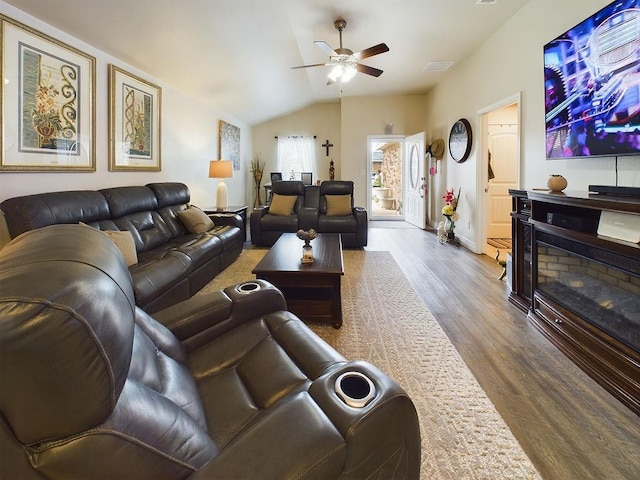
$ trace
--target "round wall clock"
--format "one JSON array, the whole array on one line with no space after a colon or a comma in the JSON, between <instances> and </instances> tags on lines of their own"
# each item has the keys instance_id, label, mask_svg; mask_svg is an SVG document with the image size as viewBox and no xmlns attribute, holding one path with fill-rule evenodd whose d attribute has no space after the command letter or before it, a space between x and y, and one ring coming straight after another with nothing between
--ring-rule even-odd
<instances>
[{"instance_id":1,"label":"round wall clock","mask_svg":"<svg viewBox=\"0 0 640 480\"><path fill-rule=\"evenodd\" d=\"M462 118L455 122L450 132L449 139L449 152L454 160L459 163L466 161L470 154L472 143L472 136L471 125L466 119Z\"/></svg>"}]
</instances>

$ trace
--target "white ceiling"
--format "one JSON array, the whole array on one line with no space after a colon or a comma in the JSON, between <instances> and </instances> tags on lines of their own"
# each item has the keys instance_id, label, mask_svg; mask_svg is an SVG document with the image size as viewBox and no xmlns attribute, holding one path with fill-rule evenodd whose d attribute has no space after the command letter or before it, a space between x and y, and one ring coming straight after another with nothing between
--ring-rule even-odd
<instances>
[{"instance_id":1,"label":"white ceiling","mask_svg":"<svg viewBox=\"0 0 640 480\"><path fill-rule=\"evenodd\" d=\"M442 77L443 73L423 70L428 62L461 61L488 38L530 0L499 0L495 3L476 4L478 0L84 0L4 0L10 4L135 67L250 125L257 124L318 102L336 101L342 96L424 94ZM348 22L343 34L343 46L356 52L382 42L389 46L390 51L361 62L385 71L379 78L359 74L339 91L338 85L326 86L327 67L292 70L291 66L325 62L329 58L314 44L314 40L324 40L335 49L339 47L339 34L332 24L336 18L343 18Z\"/></svg>"}]
</instances>

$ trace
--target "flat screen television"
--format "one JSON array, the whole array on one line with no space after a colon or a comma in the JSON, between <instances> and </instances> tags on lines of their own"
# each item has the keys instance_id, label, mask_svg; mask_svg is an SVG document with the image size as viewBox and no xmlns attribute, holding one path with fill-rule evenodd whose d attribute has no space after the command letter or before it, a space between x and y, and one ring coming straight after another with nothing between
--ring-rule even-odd
<instances>
[{"instance_id":1,"label":"flat screen television","mask_svg":"<svg viewBox=\"0 0 640 480\"><path fill-rule=\"evenodd\" d=\"M546 155L548 159L628 155L640 155L640 0L616 0L544 46L545 110L546 132Z\"/></svg>"}]
</instances>

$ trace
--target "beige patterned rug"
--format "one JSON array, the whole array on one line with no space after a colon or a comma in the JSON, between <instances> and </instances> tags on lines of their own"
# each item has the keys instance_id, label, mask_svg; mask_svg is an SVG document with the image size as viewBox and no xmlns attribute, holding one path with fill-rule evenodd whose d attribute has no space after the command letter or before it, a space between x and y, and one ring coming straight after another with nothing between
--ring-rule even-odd
<instances>
[{"instance_id":1,"label":"beige patterned rug","mask_svg":"<svg viewBox=\"0 0 640 480\"><path fill-rule=\"evenodd\" d=\"M490 480L541 479L539 475L486 395L433 316L419 298L389 252L345 250L344 255L345 275L342 280L343 326L338 330L328 325L311 325L312 329L350 360L363 359L376 365L397 381L408 393L415 403L420 420L422 439L422 457L421 478L455 480L475 479ZM197 295L254 277L250 272L267 250L249 249L243 252L238 260L209 284Z\"/></svg>"}]
</instances>

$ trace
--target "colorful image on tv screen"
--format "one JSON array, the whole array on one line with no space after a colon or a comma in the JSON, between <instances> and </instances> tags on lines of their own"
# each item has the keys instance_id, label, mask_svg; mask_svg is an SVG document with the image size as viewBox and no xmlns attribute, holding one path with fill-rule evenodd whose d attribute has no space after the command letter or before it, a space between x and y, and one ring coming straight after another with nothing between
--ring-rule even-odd
<instances>
[{"instance_id":1,"label":"colorful image on tv screen","mask_svg":"<svg viewBox=\"0 0 640 480\"><path fill-rule=\"evenodd\" d=\"M620 0L614 2L544 46L546 156L550 159L580 157L640 154L640 7L640 0Z\"/></svg>"}]
</instances>

